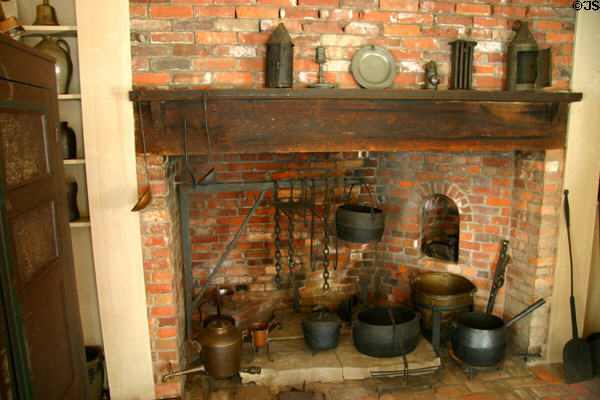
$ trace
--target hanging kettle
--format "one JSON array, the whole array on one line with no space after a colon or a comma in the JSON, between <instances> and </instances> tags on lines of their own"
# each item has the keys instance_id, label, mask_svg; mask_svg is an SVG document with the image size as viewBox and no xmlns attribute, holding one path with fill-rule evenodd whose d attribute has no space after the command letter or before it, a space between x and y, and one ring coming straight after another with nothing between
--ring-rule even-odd
<instances>
[{"instance_id":1,"label":"hanging kettle","mask_svg":"<svg viewBox=\"0 0 600 400\"><path fill-rule=\"evenodd\" d=\"M55 39L49 35L45 35L43 40L37 44L34 48L42 52L55 58L56 62L55 67L58 94L64 94L68 93L69 84L71 79L73 67L70 55L70 48L67 42L62 39Z\"/></svg>"},{"instance_id":2,"label":"hanging kettle","mask_svg":"<svg viewBox=\"0 0 600 400\"><path fill-rule=\"evenodd\" d=\"M336 233L338 238L355 243L368 243L381 240L384 229L384 214L381 209L374 207L373 197L367 185L361 179L361 183L366 188L371 200L371 206L367 206L351 203L344 204L337 209L336 214ZM356 184L352 184L347 195L344 187L344 197L349 199L353 188Z\"/></svg>"}]
</instances>

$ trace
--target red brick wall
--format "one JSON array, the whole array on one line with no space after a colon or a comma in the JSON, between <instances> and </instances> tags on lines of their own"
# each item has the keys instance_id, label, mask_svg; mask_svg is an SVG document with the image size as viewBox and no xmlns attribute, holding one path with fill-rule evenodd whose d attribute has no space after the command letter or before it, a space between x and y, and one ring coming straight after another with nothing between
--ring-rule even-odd
<instances>
[{"instance_id":1,"label":"red brick wall","mask_svg":"<svg viewBox=\"0 0 600 400\"><path fill-rule=\"evenodd\" d=\"M140 212L141 230L145 281L146 285L148 316L154 373L156 396L170 397L175 393L181 393L182 381L178 378L166 383L161 382L162 376L169 371L169 363L175 371L186 366L184 346L185 330L183 291L183 268L181 248L181 234L179 208L176 194L175 179L178 164L174 160L157 156L148 156L148 170L152 195L152 200L148 207ZM139 188L140 196L147 187L143 157L138 157L137 162Z\"/></svg>"},{"instance_id":2,"label":"red brick wall","mask_svg":"<svg viewBox=\"0 0 600 400\"><path fill-rule=\"evenodd\" d=\"M562 215L562 181L565 151L561 149L519 154L516 164L514 187L512 187L511 242L514 257L507 283L505 309L507 314L513 316L530 304L532 299L545 298L548 304L545 308L532 314L529 324L520 322L510 327L519 347L528 351L543 351L546 343L549 321L549 312L552 302L551 298L556 260L556 249L559 221Z\"/></svg>"},{"instance_id":3,"label":"red brick wall","mask_svg":"<svg viewBox=\"0 0 600 400\"><path fill-rule=\"evenodd\" d=\"M335 271L335 236L331 234L336 206L343 203L344 177L360 177L374 189L377 158L360 158L357 153L294 153L288 154L253 154L214 156L213 161L217 171L216 179L220 182L234 183L279 180L278 196L287 201L291 191L284 187L292 179L294 183L293 199L303 200L302 185L306 177L307 199L312 200L312 179L315 183L315 202L317 217L314 224L313 247L313 263L316 271L311 270L310 255L311 219L302 213L296 214L293 220L293 246L295 254L295 281L300 290L300 306L306 310L320 304L335 310L341 300L349 298L357 291L358 281L364 270L374 266L374 256L371 245L361 245L338 241L338 269ZM280 308L291 308L293 301L288 260L290 246L289 219L283 211L280 218L281 278L281 291L276 290L274 202L273 191L268 190L265 200L261 203L235 247L211 283L215 285L237 287L237 296L232 301L239 303L268 302ZM258 193L248 191L201 193L191 195L190 212L192 259L196 292L203 286L211 268L215 266L248 214ZM323 296L324 229L323 225L325 184L324 177L329 179L329 194L335 189L335 199L329 200L328 272L331 290ZM202 176L204 161L191 162L195 175ZM359 189L354 188L352 202L367 200L364 194L358 198Z\"/></svg>"},{"instance_id":4,"label":"red brick wall","mask_svg":"<svg viewBox=\"0 0 600 400\"><path fill-rule=\"evenodd\" d=\"M561 184L564 156L564 150L550 150L545 152L401 153L383 153L380 160L378 187L386 213L386 230L383 240L377 244L376 265L376 284L379 303L407 303L410 296L409 279L422 271L439 270L455 273L469 278L478 288L475 298L475 310L482 310L486 305L502 239L510 240L509 253L512 258L506 273L506 284L499 292L493 313L512 317L542 296L551 305L551 298L561 200ZM459 259L456 263L434 259L421 254L420 230L424 221L419 218L419 207L435 194L442 194L454 201L458 208L460 216ZM543 311L536 311L530 320L520 322L511 328L520 349L531 352L543 350L547 336L549 306L544 306Z\"/></svg>"},{"instance_id":5,"label":"red brick wall","mask_svg":"<svg viewBox=\"0 0 600 400\"><path fill-rule=\"evenodd\" d=\"M574 14L570 0L555 0L504 2L457 2L425 0L135 0L130 0L134 84L160 88L177 86L194 87L264 87L265 44L276 25L283 21L294 41L294 81L297 88L317 81L318 65L314 62L316 45L325 46L327 55L326 82L337 82L340 87L357 87L348 67L353 55L361 46L371 44L385 46L396 58L399 72L394 82L394 88L417 88L422 86L424 65L432 59L438 62L442 88L447 86L450 72L450 41L457 38L475 40L473 87L477 89L498 89L504 87L506 45L512 37L511 24L517 19L526 19L540 47L551 47L553 52L553 88L569 88L573 36Z\"/></svg>"}]
</instances>

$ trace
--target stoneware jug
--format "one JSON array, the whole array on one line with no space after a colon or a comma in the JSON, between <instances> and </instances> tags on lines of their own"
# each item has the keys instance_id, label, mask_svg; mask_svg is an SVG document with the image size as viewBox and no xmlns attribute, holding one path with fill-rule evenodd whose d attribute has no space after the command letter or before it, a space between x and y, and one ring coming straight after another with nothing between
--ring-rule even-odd
<instances>
[{"instance_id":1,"label":"stoneware jug","mask_svg":"<svg viewBox=\"0 0 600 400\"><path fill-rule=\"evenodd\" d=\"M72 73L72 64L69 45L62 39L55 39L49 35L45 35L43 40L35 46L36 49L55 58L56 62L55 67L58 94L64 94L68 93L68 89Z\"/></svg>"},{"instance_id":2,"label":"stoneware jug","mask_svg":"<svg viewBox=\"0 0 600 400\"><path fill-rule=\"evenodd\" d=\"M62 120L60 124L61 128L62 144L63 159L72 159L76 158L76 135L73 129L68 126L68 122Z\"/></svg>"},{"instance_id":3,"label":"stoneware jug","mask_svg":"<svg viewBox=\"0 0 600 400\"><path fill-rule=\"evenodd\" d=\"M77 195L78 187L77 182L66 182L66 192L68 212L69 218L69 222L75 221L79 219L80 215L77 203Z\"/></svg>"}]
</instances>

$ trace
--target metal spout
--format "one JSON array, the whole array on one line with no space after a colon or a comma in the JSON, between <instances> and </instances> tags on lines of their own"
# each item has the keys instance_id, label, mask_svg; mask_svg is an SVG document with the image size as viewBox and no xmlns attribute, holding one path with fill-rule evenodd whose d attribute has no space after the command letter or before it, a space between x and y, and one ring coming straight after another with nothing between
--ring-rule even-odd
<instances>
[{"instance_id":1,"label":"metal spout","mask_svg":"<svg viewBox=\"0 0 600 400\"><path fill-rule=\"evenodd\" d=\"M205 374L206 374L206 371L203 365L198 366L174 372L171 363L169 363L169 372L162 377L162 382L164 383L169 380L175 377L176 376L197 372L201 372Z\"/></svg>"}]
</instances>

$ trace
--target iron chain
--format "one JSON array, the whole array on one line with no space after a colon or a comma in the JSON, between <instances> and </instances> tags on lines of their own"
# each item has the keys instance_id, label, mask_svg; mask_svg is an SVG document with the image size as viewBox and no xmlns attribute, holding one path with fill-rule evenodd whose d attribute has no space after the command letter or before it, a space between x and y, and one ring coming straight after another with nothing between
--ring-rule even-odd
<instances>
[{"instance_id":1,"label":"iron chain","mask_svg":"<svg viewBox=\"0 0 600 400\"><path fill-rule=\"evenodd\" d=\"M295 274L294 270L295 266L295 257L294 240L293 236L294 232L294 213L290 211L287 215L289 220L288 229L289 235L288 242L289 246L288 253L288 262L290 271L291 285L292 288L295 288Z\"/></svg>"},{"instance_id":2,"label":"iron chain","mask_svg":"<svg viewBox=\"0 0 600 400\"><path fill-rule=\"evenodd\" d=\"M274 230L275 238L275 264L276 274L275 281L277 289L280 289L281 277L281 246L280 235L281 231L280 220L280 211L276 207L274 216L275 222Z\"/></svg>"},{"instance_id":3,"label":"iron chain","mask_svg":"<svg viewBox=\"0 0 600 400\"><path fill-rule=\"evenodd\" d=\"M329 234L328 229L329 217L328 219L330 206L329 199L329 186L330 185L326 184L324 196L324 211L323 222L324 226L323 249L323 280L324 278L323 290L325 291L329 290L330 286L328 281L329 277L329 273L328 269L329 263Z\"/></svg>"}]
</instances>

